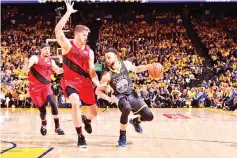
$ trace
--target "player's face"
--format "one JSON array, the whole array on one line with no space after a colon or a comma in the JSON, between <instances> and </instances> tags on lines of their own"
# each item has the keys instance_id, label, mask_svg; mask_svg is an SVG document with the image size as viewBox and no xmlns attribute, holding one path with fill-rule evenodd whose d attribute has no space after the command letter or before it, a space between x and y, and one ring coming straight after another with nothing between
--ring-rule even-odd
<instances>
[{"instance_id":1,"label":"player's face","mask_svg":"<svg viewBox=\"0 0 237 158\"><path fill-rule=\"evenodd\" d=\"M50 47L45 47L42 49L41 50L42 55L46 57L50 56Z\"/></svg>"},{"instance_id":2,"label":"player's face","mask_svg":"<svg viewBox=\"0 0 237 158\"><path fill-rule=\"evenodd\" d=\"M105 54L105 61L108 66L111 67L115 64L116 60L117 59L115 54L113 52L109 52Z\"/></svg>"},{"instance_id":3,"label":"player's face","mask_svg":"<svg viewBox=\"0 0 237 158\"><path fill-rule=\"evenodd\" d=\"M75 35L78 42L84 44L82 45L86 45L87 40L89 32L87 31L81 31L75 34Z\"/></svg>"}]
</instances>

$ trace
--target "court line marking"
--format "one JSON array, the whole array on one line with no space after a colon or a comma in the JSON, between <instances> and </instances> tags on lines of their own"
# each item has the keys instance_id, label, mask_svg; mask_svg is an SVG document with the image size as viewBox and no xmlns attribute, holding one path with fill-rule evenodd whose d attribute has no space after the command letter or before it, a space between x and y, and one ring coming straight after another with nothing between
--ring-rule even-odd
<instances>
[{"instance_id":1,"label":"court line marking","mask_svg":"<svg viewBox=\"0 0 237 158\"><path fill-rule=\"evenodd\" d=\"M16 148L17 145L14 143L13 142L1 141L2 142L9 143L13 145L11 148L6 149L2 151L1 152L0 154L2 154L11 150L15 148Z\"/></svg>"},{"instance_id":2,"label":"court line marking","mask_svg":"<svg viewBox=\"0 0 237 158\"><path fill-rule=\"evenodd\" d=\"M54 149L54 147L52 147L46 151L38 157L36 158L41 158L48 154L48 153Z\"/></svg>"},{"instance_id":3,"label":"court line marking","mask_svg":"<svg viewBox=\"0 0 237 158\"><path fill-rule=\"evenodd\" d=\"M106 108L102 111L100 112L104 112L108 110L108 108Z\"/></svg>"},{"instance_id":4,"label":"court line marking","mask_svg":"<svg viewBox=\"0 0 237 158\"><path fill-rule=\"evenodd\" d=\"M235 112L230 111L226 111L221 109L216 109L208 108L204 108L204 111L211 112L211 113L224 114L230 116L237 116L233 113Z\"/></svg>"},{"instance_id":5,"label":"court line marking","mask_svg":"<svg viewBox=\"0 0 237 158\"><path fill-rule=\"evenodd\" d=\"M13 142L1 141L2 142L9 143L13 145L11 148L6 149L2 151L1 152L0 154L2 154L11 150L17 147L18 146L14 143ZM55 148L53 147L50 148L38 157L36 158L42 158L46 155Z\"/></svg>"},{"instance_id":6,"label":"court line marking","mask_svg":"<svg viewBox=\"0 0 237 158\"><path fill-rule=\"evenodd\" d=\"M237 146L237 142L219 141L217 140L209 140L195 139L197 140L193 139L179 138L175 138L169 137L171 138L165 137L151 137L147 136L143 137L137 136L129 136L129 138L142 139L161 139L168 140L183 141L199 142L217 143L232 144L236 144ZM119 136L115 135L117 136L113 135L89 135L92 137L109 137L113 138L116 137L116 138ZM31 133L23 133L28 135ZM69 135L76 135L74 134L66 134ZM52 136L54 135L47 134L47 135ZM22 132L21 134L23 134Z\"/></svg>"}]
</instances>

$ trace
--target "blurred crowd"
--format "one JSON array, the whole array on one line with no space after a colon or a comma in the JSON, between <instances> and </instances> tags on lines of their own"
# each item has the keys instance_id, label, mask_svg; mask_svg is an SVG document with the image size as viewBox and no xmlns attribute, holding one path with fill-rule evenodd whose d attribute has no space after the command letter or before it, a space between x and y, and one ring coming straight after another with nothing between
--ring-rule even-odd
<instances>
[{"instance_id":1,"label":"blurred crowd","mask_svg":"<svg viewBox=\"0 0 237 158\"><path fill-rule=\"evenodd\" d=\"M208 50L208 53L215 65L214 64L216 75L217 75L220 82L222 84L229 86L237 86L237 31L237 18L227 17L223 18L225 19L199 20L193 20L193 23L198 33L198 35L202 42Z\"/></svg>"},{"instance_id":2,"label":"blurred crowd","mask_svg":"<svg viewBox=\"0 0 237 158\"><path fill-rule=\"evenodd\" d=\"M186 30L182 22L182 17L180 12L153 12L148 14L132 12L128 14L124 13L115 20L112 15L106 13L103 23L99 29L98 38L96 46L97 63L103 63L104 58L103 53L106 48L113 47L117 49L121 60L130 60L133 64L138 65L150 64L156 62L161 63L165 69L163 77L158 80L151 79L146 71L138 74L132 73L130 75L133 81L133 86L136 91L150 107L210 107L221 108L236 105L237 80L236 65L236 52L237 48L236 41L236 18L228 18L211 21L192 20L201 40L209 50L209 54L214 62L219 83L214 80L204 81L201 86L195 84L196 77L203 72L205 65L203 65L204 58L200 56L192 45L191 40L187 35ZM11 23L4 28L1 35L1 92L1 102L2 106L29 107L33 107L28 90L27 74L21 72L22 65L25 59L29 57L33 54L39 54L38 46L48 38L54 38L54 23L50 22L50 18L47 20L42 16L34 16L34 17L22 15L26 20L18 24ZM52 75L53 82L52 86L56 97L60 94L59 86L54 75ZM55 55L57 46L53 44L51 50ZM108 106L107 104L99 103L99 107ZM123 21L123 17L130 17ZM26 23L32 19L31 23ZM5 19L9 18L8 14ZM50 17L50 15L45 16Z\"/></svg>"}]
</instances>

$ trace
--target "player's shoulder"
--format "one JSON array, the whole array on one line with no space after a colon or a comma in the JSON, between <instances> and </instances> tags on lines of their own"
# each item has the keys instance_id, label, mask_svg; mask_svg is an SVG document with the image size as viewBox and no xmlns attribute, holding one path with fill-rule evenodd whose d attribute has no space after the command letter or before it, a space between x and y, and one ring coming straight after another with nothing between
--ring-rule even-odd
<instances>
[{"instance_id":1,"label":"player's shoulder","mask_svg":"<svg viewBox=\"0 0 237 158\"><path fill-rule=\"evenodd\" d=\"M103 73L103 77L106 78L110 79L112 75L112 72L109 70L105 70Z\"/></svg>"},{"instance_id":2,"label":"player's shoulder","mask_svg":"<svg viewBox=\"0 0 237 158\"><path fill-rule=\"evenodd\" d=\"M130 61L126 60L123 61L123 62L126 68L129 70L131 69L132 63Z\"/></svg>"},{"instance_id":3,"label":"player's shoulder","mask_svg":"<svg viewBox=\"0 0 237 158\"><path fill-rule=\"evenodd\" d=\"M133 64L128 60L124 60L120 61L122 62L126 65L128 65Z\"/></svg>"},{"instance_id":4,"label":"player's shoulder","mask_svg":"<svg viewBox=\"0 0 237 158\"><path fill-rule=\"evenodd\" d=\"M39 56L37 55L33 55L29 58L32 60L37 61L39 58Z\"/></svg>"},{"instance_id":5,"label":"player's shoulder","mask_svg":"<svg viewBox=\"0 0 237 158\"><path fill-rule=\"evenodd\" d=\"M37 55L32 55L31 58L37 58L37 60L39 56Z\"/></svg>"},{"instance_id":6,"label":"player's shoulder","mask_svg":"<svg viewBox=\"0 0 237 158\"><path fill-rule=\"evenodd\" d=\"M112 72L108 69L109 70L105 70L103 73L103 75L110 75L111 73Z\"/></svg>"}]
</instances>

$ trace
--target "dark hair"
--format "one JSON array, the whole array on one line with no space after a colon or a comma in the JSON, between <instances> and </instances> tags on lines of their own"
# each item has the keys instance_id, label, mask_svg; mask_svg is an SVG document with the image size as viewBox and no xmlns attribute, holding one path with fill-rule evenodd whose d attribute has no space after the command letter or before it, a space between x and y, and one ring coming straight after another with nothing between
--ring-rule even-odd
<instances>
[{"instance_id":1,"label":"dark hair","mask_svg":"<svg viewBox=\"0 0 237 158\"><path fill-rule=\"evenodd\" d=\"M115 54L116 56L117 54L118 53L116 49L112 48L109 48L105 50L105 53L107 53L111 52Z\"/></svg>"},{"instance_id":2,"label":"dark hair","mask_svg":"<svg viewBox=\"0 0 237 158\"><path fill-rule=\"evenodd\" d=\"M49 47L51 46L47 43L41 43L40 49L43 49L45 47Z\"/></svg>"}]
</instances>

